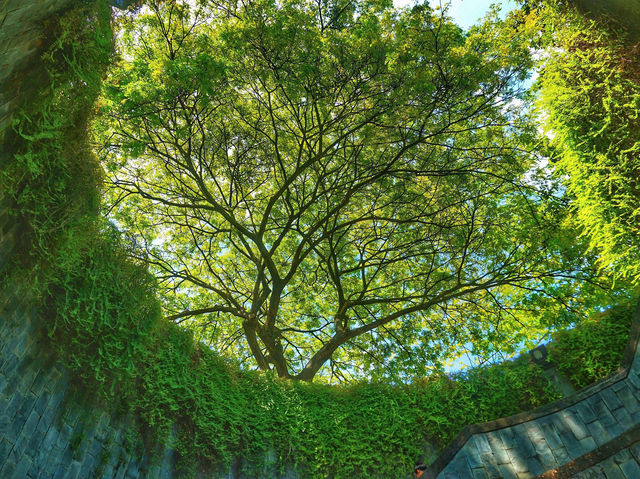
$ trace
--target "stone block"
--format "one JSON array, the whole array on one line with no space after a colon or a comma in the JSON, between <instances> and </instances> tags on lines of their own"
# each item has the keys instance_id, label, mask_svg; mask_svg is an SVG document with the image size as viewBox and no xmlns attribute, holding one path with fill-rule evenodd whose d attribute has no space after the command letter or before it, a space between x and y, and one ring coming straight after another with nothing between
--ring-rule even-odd
<instances>
[{"instance_id":1,"label":"stone block","mask_svg":"<svg viewBox=\"0 0 640 479\"><path fill-rule=\"evenodd\" d=\"M48 370L44 367L40 367L31 385L31 390L34 394L38 396L42 394L45 386L49 380Z\"/></svg>"},{"instance_id":2,"label":"stone block","mask_svg":"<svg viewBox=\"0 0 640 479\"><path fill-rule=\"evenodd\" d=\"M608 409L612 412L624 405L622 403L611 387L600 392L600 396L606 405Z\"/></svg>"},{"instance_id":3,"label":"stone block","mask_svg":"<svg viewBox=\"0 0 640 479\"><path fill-rule=\"evenodd\" d=\"M516 473L513 468L509 465L502 465L497 467L500 473L500 478L505 479L518 479L518 477Z\"/></svg>"},{"instance_id":4,"label":"stone block","mask_svg":"<svg viewBox=\"0 0 640 479\"><path fill-rule=\"evenodd\" d=\"M543 466L545 470L556 468L558 464L554 455L551 449L547 445L547 449L538 452L537 457L540 462Z\"/></svg>"},{"instance_id":5,"label":"stone block","mask_svg":"<svg viewBox=\"0 0 640 479\"><path fill-rule=\"evenodd\" d=\"M529 458L525 456L519 448L514 448L512 449L508 449L507 452L509 456L510 462L509 466L513 469L514 472L523 472L528 471L528 467L527 463Z\"/></svg>"},{"instance_id":6,"label":"stone block","mask_svg":"<svg viewBox=\"0 0 640 479\"><path fill-rule=\"evenodd\" d=\"M472 475L471 469L468 464L465 457L457 458L447 466L448 474L450 474L452 478L469 477ZM132 463L135 461L131 461L127 469L126 478L135 478L136 476L132 474ZM272 471L268 476L274 477L274 472ZM134 470L137 474L137 465ZM447 472L444 476L447 477Z\"/></svg>"},{"instance_id":7,"label":"stone block","mask_svg":"<svg viewBox=\"0 0 640 479\"><path fill-rule=\"evenodd\" d=\"M581 446L584 453L590 452L596 449L598 446L596 442L593 437L589 436L579 441Z\"/></svg>"},{"instance_id":8,"label":"stone block","mask_svg":"<svg viewBox=\"0 0 640 479\"><path fill-rule=\"evenodd\" d=\"M78 476L79 479L90 479L96 476L93 474L96 463L96 458L88 453L81 462L82 464L82 468Z\"/></svg>"},{"instance_id":9,"label":"stone block","mask_svg":"<svg viewBox=\"0 0 640 479\"><path fill-rule=\"evenodd\" d=\"M27 393L23 395L22 403L19 409L16 414L16 416L21 415L27 417L32 411L37 400L37 397L31 392L27 390Z\"/></svg>"},{"instance_id":10,"label":"stone block","mask_svg":"<svg viewBox=\"0 0 640 479\"><path fill-rule=\"evenodd\" d=\"M483 465L480 455L474 447L469 447L469 441L463 448L460 452L464 451L466 459L471 469L477 468L481 468Z\"/></svg>"},{"instance_id":11,"label":"stone block","mask_svg":"<svg viewBox=\"0 0 640 479\"><path fill-rule=\"evenodd\" d=\"M472 479L488 479L488 477L484 469L485 468L478 468L476 469L472 469Z\"/></svg>"},{"instance_id":12,"label":"stone block","mask_svg":"<svg viewBox=\"0 0 640 479\"><path fill-rule=\"evenodd\" d=\"M503 443L498 433L494 431L485 434L492 452L496 460L496 464L506 464L510 462L510 459L507 453Z\"/></svg>"},{"instance_id":13,"label":"stone block","mask_svg":"<svg viewBox=\"0 0 640 479\"><path fill-rule=\"evenodd\" d=\"M103 456L106 458L108 454L108 450L105 446L101 439L95 438L91 443L88 449L87 454L95 458L102 458Z\"/></svg>"},{"instance_id":14,"label":"stone block","mask_svg":"<svg viewBox=\"0 0 640 479\"><path fill-rule=\"evenodd\" d=\"M527 462L528 464L528 470L535 476L541 474L547 470L548 468L544 466L540 460L536 457L532 457L534 458L529 458Z\"/></svg>"},{"instance_id":15,"label":"stone block","mask_svg":"<svg viewBox=\"0 0 640 479\"><path fill-rule=\"evenodd\" d=\"M567 453L571 459L575 459L579 457L585 453L581 443L571 434L564 434L563 432L560 436L565 446Z\"/></svg>"},{"instance_id":16,"label":"stone block","mask_svg":"<svg viewBox=\"0 0 640 479\"><path fill-rule=\"evenodd\" d=\"M534 479L534 475L531 472L527 471L525 472L517 473L517 479Z\"/></svg>"},{"instance_id":17,"label":"stone block","mask_svg":"<svg viewBox=\"0 0 640 479\"><path fill-rule=\"evenodd\" d=\"M624 429L628 429L634 425L634 420L626 409L625 407L621 407L613 411L613 415L620 426Z\"/></svg>"},{"instance_id":18,"label":"stone block","mask_svg":"<svg viewBox=\"0 0 640 479\"><path fill-rule=\"evenodd\" d=\"M26 423L27 418L25 415L17 414L13 419L6 431L5 436L10 442L15 443L18 439L25 423Z\"/></svg>"},{"instance_id":19,"label":"stone block","mask_svg":"<svg viewBox=\"0 0 640 479\"><path fill-rule=\"evenodd\" d=\"M25 331L21 331L19 335L14 336L9 340L8 345L9 350L13 352L19 359L22 359L26 352L29 339ZM18 365L19 368L21 361Z\"/></svg>"},{"instance_id":20,"label":"stone block","mask_svg":"<svg viewBox=\"0 0 640 479\"><path fill-rule=\"evenodd\" d=\"M500 479L503 477L501 472L497 465L490 461L485 461L485 470L486 474L489 479ZM484 460L484 456L483 454L483 458Z\"/></svg>"},{"instance_id":21,"label":"stone block","mask_svg":"<svg viewBox=\"0 0 640 479\"><path fill-rule=\"evenodd\" d=\"M571 479L607 479L603 471L599 466L595 466L579 473L571 477Z\"/></svg>"},{"instance_id":22,"label":"stone block","mask_svg":"<svg viewBox=\"0 0 640 479\"><path fill-rule=\"evenodd\" d=\"M541 421L538 423L541 424L541 428L547 443L552 450L564 447L561 440L555 425L551 420L552 419L548 419L543 422Z\"/></svg>"},{"instance_id":23,"label":"stone block","mask_svg":"<svg viewBox=\"0 0 640 479\"><path fill-rule=\"evenodd\" d=\"M617 422L609 409L600 395L590 398L589 402L596 415L598 421L605 427L607 427Z\"/></svg>"},{"instance_id":24,"label":"stone block","mask_svg":"<svg viewBox=\"0 0 640 479\"><path fill-rule=\"evenodd\" d=\"M75 428L78 423L82 413L79 407L74 404L68 404L67 407L62 415L62 420L73 428Z\"/></svg>"},{"instance_id":25,"label":"stone block","mask_svg":"<svg viewBox=\"0 0 640 479\"><path fill-rule=\"evenodd\" d=\"M512 428L505 428L498 431L498 432L506 450L517 446L516 445L515 436ZM530 429L527 429L528 434Z\"/></svg>"},{"instance_id":26,"label":"stone block","mask_svg":"<svg viewBox=\"0 0 640 479\"><path fill-rule=\"evenodd\" d=\"M640 463L640 442L636 442L636 443L629 447L629 451L636 461Z\"/></svg>"},{"instance_id":27,"label":"stone block","mask_svg":"<svg viewBox=\"0 0 640 479\"><path fill-rule=\"evenodd\" d=\"M11 460L7 460L0 469L0 477L5 478L10 478L15 477L14 474L17 466L15 462Z\"/></svg>"},{"instance_id":28,"label":"stone block","mask_svg":"<svg viewBox=\"0 0 640 479\"><path fill-rule=\"evenodd\" d=\"M51 426L46 433L41 446L42 450L47 452L52 450L55 444L58 437L59 433L58 429L53 426Z\"/></svg>"},{"instance_id":29,"label":"stone block","mask_svg":"<svg viewBox=\"0 0 640 479\"><path fill-rule=\"evenodd\" d=\"M633 456L628 448L627 449L623 449L618 452L611 457L617 464L620 464L629 460L633 460Z\"/></svg>"},{"instance_id":30,"label":"stone block","mask_svg":"<svg viewBox=\"0 0 640 479\"><path fill-rule=\"evenodd\" d=\"M40 417L33 410L32 413L27 419L20 434L13 447L12 454L15 458L16 462L20 461L22 457L29 449L29 444L36 431L36 427Z\"/></svg>"},{"instance_id":31,"label":"stone block","mask_svg":"<svg viewBox=\"0 0 640 479\"><path fill-rule=\"evenodd\" d=\"M610 388L613 392L617 394L621 389L625 387L625 379L620 380L612 384L611 384Z\"/></svg>"},{"instance_id":32,"label":"stone block","mask_svg":"<svg viewBox=\"0 0 640 479\"><path fill-rule=\"evenodd\" d=\"M583 401L570 408L571 411L575 412L585 425L597 419L596 415L589 403L585 401Z\"/></svg>"},{"instance_id":33,"label":"stone block","mask_svg":"<svg viewBox=\"0 0 640 479\"><path fill-rule=\"evenodd\" d=\"M61 410L60 406L64 400L67 394L66 389L62 388L58 390L54 390L51 395L46 407L46 411L42 416L47 418L47 421L53 422L59 419L63 411Z\"/></svg>"},{"instance_id":34,"label":"stone block","mask_svg":"<svg viewBox=\"0 0 640 479\"><path fill-rule=\"evenodd\" d=\"M108 464L104 465L102 470L102 472L103 470L102 477L107 478L113 478L115 475L115 466L112 464L106 463Z\"/></svg>"},{"instance_id":35,"label":"stone block","mask_svg":"<svg viewBox=\"0 0 640 479\"><path fill-rule=\"evenodd\" d=\"M33 464L31 457L25 454L21 457L17 463L16 468L14 474L16 478L27 477L27 473L31 468Z\"/></svg>"},{"instance_id":36,"label":"stone block","mask_svg":"<svg viewBox=\"0 0 640 479\"><path fill-rule=\"evenodd\" d=\"M0 394L0 411L4 412L2 413L1 417L6 415L3 414L10 402L10 398L6 397L5 396ZM0 435L2 432L2 430L0 426Z\"/></svg>"},{"instance_id":37,"label":"stone block","mask_svg":"<svg viewBox=\"0 0 640 479\"><path fill-rule=\"evenodd\" d=\"M530 458L535 456L536 452L534 447L527 434L527 427L523 424L519 424L513 427L516 444L516 449L519 451L523 458Z\"/></svg>"},{"instance_id":38,"label":"stone block","mask_svg":"<svg viewBox=\"0 0 640 479\"><path fill-rule=\"evenodd\" d=\"M59 429L59 433L54 447L60 449L65 449L69 443L71 439L73 428L69 425L64 422Z\"/></svg>"},{"instance_id":39,"label":"stone block","mask_svg":"<svg viewBox=\"0 0 640 479\"><path fill-rule=\"evenodd\" d=\"M472 436L476 449L481 456L488 453L492 453L492 450L488 441L488 440L484 434L477 434Z\"/></svg>"},{"instance_id":40,"label":"stone block","mask_svg":"<svg viewBox=\"0 0 640 479\"><path fill-rule=\"evenodd\" d=\"M56 468L52 477L52 479L63 479L65 475L65 466L61 464L56 467Z\"/></svg>"},{"instance_id":41,"label":"stone block","mask_svg":"<svg viewBox=\"0 0 640 479\"><path fill-rule=\"evenodd\" d=\"M67 463L67 470L64 476L64 479L78 479L83 467L82 463L75 460L73 460Z\"/></svg>"},{"instance_id":42,"label":"stone block","mask_svg":"<svg viewBox=\"0 0 640 479\"><path fill-rule=\"evenodd\" d=\"M588 433L589 434L585 424L576 414L569 410L565 410L558 413L563 424L566 425L576 439L579 441L587 437Z\"/></svg>"},{"instance_id":43,"label":"stone block","mask_svg":"<svg viewBox=\"0 0 640 479\"><path fill-rule=\"evenodd\" d=\"M631 458L619 464L619 467L624 475L628 479L636 479L640 478L640 467L634 458Z\"/></svg>"},{"instance_id":44,"label":"stone block","mask_svg":"<svg viewBox=\"0 0 640 479\"><path fill-rule=\"evenodd\" d=\"M8 457L12 447L12 443L11 443L4 438L0 438L0 466L5 462Z\"/></svg>"},{"instance_id":45,"label":"stone block","mask_svg":"<svg viewBox=\"0 0 640 479\"><path fill-rule=\"evenodd\" d=\"M51 398L51 393L48 391L40 391L42 392L38 395L33 407L33 408L39 415L47 417L46 421L50 415L47 412L47 406Z\"/></svg>"},{"instance_id":46,"label":"stone block","mask_svg":"<svg viewBox=\"0 0 640 479\"><path fill-rule=\"evenodd\" d=\"M4 374L6 377L10 377L14 376L14 373L20 361L20 359L16 354L11 351L7 351L6 354L4 351L3 354L4 361L0 369L0 373Z\"/></svg>"},{"instance_id":47,"label":"stone block","mask_svg":"<svg viewBox=\"0 0 640 479\"><path fill-rule=\"evenodd\" d=\"M570 457L565 447L564 446L556 449L552 449L552 452L558 465L561 466L570 462L573 458Z\"/></svg>"},{"instance_id":48,"label":"stone block","mask_svg":"<svg viewBox=\"0 0 640 479\"><path fill-rule=\"evenodd\" d=\"M630 415L631 414L640 411L640 402L634 393L629 386L629 382L627 381L623 382L624 387L617 392L617 396L622 403L624 407Z\"/></svg>"},{"instance_id":49,"label":"stone block","mask_svg":"<svg viewBox=\"0 0 640 479\"><path fill-rule=\"evenodd\" d=\"M600 464L604 472L607 479L627 479L622 471L619 467L613 460L607 460Z\"/></svg>"},{"instance_id":50,"label":"stone block","mask_svg":"<svg viewBox=\"0 0 640 479\"><path fill-rule=\"evenodd\" d=\"M635 392L637 394L640 390L640 378L638 375L638 371L631 371L628 375L625 381Z\"/></svg>"}]
</instances>

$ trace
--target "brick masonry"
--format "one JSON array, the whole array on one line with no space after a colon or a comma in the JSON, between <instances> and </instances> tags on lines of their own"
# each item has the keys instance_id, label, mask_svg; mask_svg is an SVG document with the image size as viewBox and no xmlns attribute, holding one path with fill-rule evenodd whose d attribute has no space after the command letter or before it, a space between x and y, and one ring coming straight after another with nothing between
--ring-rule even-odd
<instances>
[{"instance_id":1,"label":"brick masonry","mask_svg":"<svg viewBox=\"0 0 640 479\"><path fill-rule=\"evenodd\" d=\"M614 451L614 446L622 437L640 428L640 353L638 346L638 337L640 333L640 304L636 312L631 338L624 355L623 365L617 373L575 394L527 413L467 427L437 459L426 472L423 478L449 479L458 478L489 479L494 478L527 479L538 477L572 477L565 466L584 456L595 456L599 450ZM604 460L597 467L618 471L613 466L618 459ZM629 476L620 476L607 470L607 477L626 477L640 478L640 474ZM629 471L635 470L635 466L630 463L624 467Z\"/></svg>"},{"instance_id":2,"label":"brick masonry","mask_svg":"<svg viewBox=\"0 0 640 479\"><path fill-rule=\"evenodd\" d=\"M35 314L10 292L4 291L0 319L0 477L4 479L49 478L57 479L107 477L112 478L169 477L172 470L171 456L160 451L154 456L146 452L140 453L142 447L138 438L128 436L132 418L109 413L104 405L98 406L94 397L77 397L68 372L58 364L42 345Z\"/></svg>"},{"instance_id":3,"label":"brick masonry","mask_svg":"<svg viewBox=\"0 0 640 479\"><path fill-rule=\"evenodd\" d=\"M150 449L138 434L132 414L119 412L111 405L98 402L98 398L89 396L86 388L79 391L72 383L71 375L46 348L46 341L39 329L40 320L35 312L21 296L19 291L0 291L0 366L0 479L7 479L132 479L136 478L169 479L186 477L177 466L175 453L170 446L171 439L167 439L167 446L160 445ZM276 470L275 460L265 461L268 465L256 471L248 461L238 458L228 468L202 469L195 477L213 479L241 479L262 478L299 479L299 475L290 466L283 474Z\"/></svg>"},{"instance_id":4,"label":"brick masonry","mask_svg":"<svg viewBox=\"0 0 640 479\"><path fill-rule=\"evenodd\" d=\"M0 360L0 479L70 478L173 478L182 476L175 469L175 455L169 446L150 451L134 433L133 419L129 414L116 413L112 405L99 404L95 398L77 395L69 374L46 349L38 327L40 321L29 302L16 290L0 285ZM639 319L635 321L634 336L625 355L625 366L617 374L572 396L529 413L469 427L439 456L423 478L530 478L534 477L615 478L640 479L640 357L636 354ZM0 146L7 130L21 90L38 73L37 64L42 20L67 5L70 0L0 0ZM245 461L239 459L228 470L199 472L199 477L220 478L280 477L274 470L242 472ZM0 272L7 263L15 230L0 206ZM283 478L295 479L299 476L290 468ZM7 150L0 148L0 163L6 159Z\"/></svg>"},{"instance_id":5,"label":"brick masonry","mask_svg":"<svg viewBox=\"0 0 640 479\"><path fill-rule=\"evenodd\" d=\"M629 448L624 449L589 468L570 476L573 479L636 479L640 478L640 441Z\"/></svg>"}]
</instances>

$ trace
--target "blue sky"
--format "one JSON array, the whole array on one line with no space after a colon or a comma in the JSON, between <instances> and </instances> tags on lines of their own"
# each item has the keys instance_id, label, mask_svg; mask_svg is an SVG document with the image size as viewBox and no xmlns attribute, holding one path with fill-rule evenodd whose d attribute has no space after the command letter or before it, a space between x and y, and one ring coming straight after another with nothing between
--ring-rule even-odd
<instances>
[{"instance_id":1,"label":"blue sky","mask_svg":"<svg viewBox=\"0 0 640 479\"><path fill-rule=\"evenodd\" d=\"M433 8L439 5L445 6L448 2L449 6L447 12L461 28L467 29L472 25L488 11L491 4L497 4L501 5L503 14L513 9L517 6L514 0L430 0L429 3ZM394 5L399 6L410 5L416 2L412 0L394 0Z\"/></svg>"}]
</instances>

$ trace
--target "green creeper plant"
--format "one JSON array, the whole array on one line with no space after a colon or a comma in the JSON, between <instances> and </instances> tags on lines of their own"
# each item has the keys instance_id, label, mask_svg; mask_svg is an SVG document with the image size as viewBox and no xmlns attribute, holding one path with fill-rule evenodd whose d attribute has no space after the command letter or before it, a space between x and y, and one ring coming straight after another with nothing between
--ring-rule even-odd
<instances>
[{"instance_id":1,"label":"green creeper plant","mask_svg":"<svg viewBox=\"0 0 640 479\"><path fill-rule=\"evenodd\" d=\"M240 367L230 358L219 355L201 341L205 337L159 319L159 308L154 295L155 280L145 272L145 261L132 261L130 257L143 256L114 226L97 215L100 172L87 144L86 125L111 48L107 7L102 3L80 3L48 23L49 39L43 59L49 75L37 93L31 96L16 124L15 160L2 168L0 182L13 201L13 214L28 227L23 256L16 259L15 273L39 278L32 285L44 304L42 316L51 346L70 367L83 388L99 389L105 399L125 398L139 420L133 433L147 434L149 447L172 436L184 470L194 472L201 463L216 468L238 456L256 459L242 466L259 478L270 468L292 464L309 478L404 477L422 451L424 439L443 447L465 425L517 413L548 402L558 396L538 369L522 359L451 375L440 375L408 381L364 381L334 387L297 382ZM592 379L606 372L613 362L606 353L584 362ZM473 58L460 31L448 25L451 40L461 49L460 67ZM209 57L198 57L202 79L215 81L219 65ZM165 73L181 86L191 58ZM575 354L578 341L557 339L564 354ZM475 314L485 305L479 298L473 309L462 304L453 305L466 314ZM326 18L338 36L345 20L330 14ZM149 93L133 84L128 101ZM613 350L605 335L591 348ZM494 333L498 341L516 330L512 326ZM411 334L399 327L389 332L405 340ZM504 248L509 239L494 238L496 248ZM276 459L264 464L265 453L274 451ZM425 19L419 11L405 20ZM475 38L474 47L486 46L482 38ZM508 197L510 206L525 198ZM570 234L553 240L569 242ZM624 342L620 331L615 347ZM462 333L451 342L467 339ZM402 61L419 62L419 58L411 57ZM470 328L472 338L481 333ZM505 287L499 294L513 294ZM551 201L547 208L561 207ZM535 294L524 300L536 301ZM132 85L126 77L121 83ZM142 146L132 141L131 148Z\"/></svg>"},{"instance_id":2,"label":"green creeper plant","mask_svg":"<svg viewBox=\"0 0 640 479\"><path fill-rule=\"evenodd\" d=\"M540 15L547 23L546 44L548 48L540 63L540 76L538 82L538 106L553 149L551 154L557 171L573 200L576 221L598 254L601 267L635 283L640 279L640 264L637 260L640 250L640 181L639 169L640 129L637 122L640 109L640 69L638 65L637 47L631 42L628 33L606 22L606 18L588 19L573 9L558 2L543 2Z\"/></svg>"},{"instance_id":3,"label":"green creeper plant","mask_svg":"<svg viewBox=\"0 0 640 479\"><path fill-rule=\"evenodd\" d=\"M602 313L593 316L576 327L571 329L554 333L549 348L549 358L572 383L578 390L613 373L620 367L623 351L629 339L629 334L635 306L630 304L623 304L611 308Z\"/></svg>"}]
</instances>

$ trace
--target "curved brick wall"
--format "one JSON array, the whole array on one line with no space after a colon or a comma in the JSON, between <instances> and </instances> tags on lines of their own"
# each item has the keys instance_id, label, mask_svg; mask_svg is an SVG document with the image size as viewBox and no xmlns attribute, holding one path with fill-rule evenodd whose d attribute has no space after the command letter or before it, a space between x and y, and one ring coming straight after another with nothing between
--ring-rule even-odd
<instances>
[{"instance_id":1,"label":"curved brick wall","mask_svg":"<svg viewBox=\"0 0 640 479\"><path fill-rule=\"evenodd\" d=\"M622 365L617 373L573 395L529 412L465 428L449 447L444 450L422 477L426 479L481 478L504 478L525 479L537 477L569 477L596 464L593 458L597 458L602 464L594 467L606 468L611 461L604 460L613 454L622 454L620 444L632 445L627 438L640 428L640 353L638 345L640 334L640 303L636 311L631 336L623 357ZM624 458L629 465L624 469L618 468L624 475L611 475L606 477L638 479L640 474L630 473L636 471L635 454ZM590 461L581 460L582 456L592 457Z\"/></svg>"}]
</instances>

